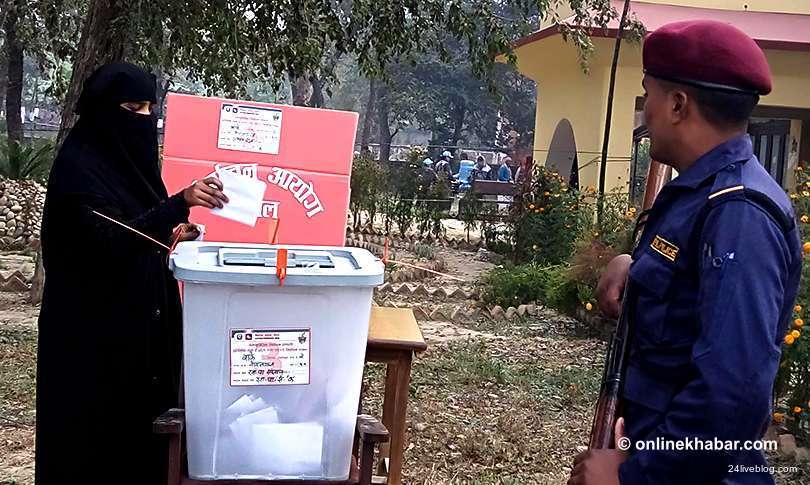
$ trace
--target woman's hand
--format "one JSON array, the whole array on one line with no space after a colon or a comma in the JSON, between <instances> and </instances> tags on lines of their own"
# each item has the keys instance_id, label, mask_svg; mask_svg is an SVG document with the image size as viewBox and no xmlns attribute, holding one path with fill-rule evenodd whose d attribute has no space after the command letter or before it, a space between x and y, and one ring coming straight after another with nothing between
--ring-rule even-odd
<instances>
[{"instance_id":1,"label":"woman's hand","mask_svg":"<svg viewBox=\"0 0 810 485\"><path fill-rule=\"evenodd\" d=\"M172 238L173 241L181 242L194 240L200 235L200 231L195 224L187 223L182 224L174 228Z\"/></svg>"},{"instance_id":2,"label":"woman's hand","mask_svg":"<svg viewBox=\"0 0 810 485\"><path fill-rule=\"evenodd\" d=\"M217 177L209 177L202 180L194 181L190 186L183 190L183 197L189 208L199 206L210 209L217 208L221 208L229 201L223 192L223 183Z\"/></svg>"}]
</instances>

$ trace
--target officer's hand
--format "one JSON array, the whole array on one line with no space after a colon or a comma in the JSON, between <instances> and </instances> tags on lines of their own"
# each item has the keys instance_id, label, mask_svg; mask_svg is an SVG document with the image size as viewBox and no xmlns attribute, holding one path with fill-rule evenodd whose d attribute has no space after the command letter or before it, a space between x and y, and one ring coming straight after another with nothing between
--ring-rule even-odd
<instances>
[{"instance_id":1,"label":"officer's hand","mask_svg":"<svg viewBox=\"0 0 810 485\"><path fill-rule=\"evenodd\" d=\"M202 180L195 181L183 191L183 196L189 208L197 206L201 206L210 209L217 207L221 209L228 200L227 196L222 192L223 188L222 182L217 177L209 177Z\"/></svg>"},{"instance_id":2,"label":"officer's hand","mask_svg":"<svg viewBox=\"0 0 810 485\"><path fill-rule=\"evenodd\" d=\"M574 467L567 485L620 485L618 474L620 465L625 461L627 453L614 449L592 449L579 454L574 461Z\"/></svg>"},{"instance_id":3,"label":"officer's hand","mask_svg":"<svg viewBox=\"0 0 810 485\"><path fill-rule=\"evenodd\" d=\"M607 316L613 318L618 318L621 307L621 299L632 259L630 255L623 254L616 257L608 264L599 281L597 288L597 297L599 306L602 312Z\"/></svg>"}]
</instances>

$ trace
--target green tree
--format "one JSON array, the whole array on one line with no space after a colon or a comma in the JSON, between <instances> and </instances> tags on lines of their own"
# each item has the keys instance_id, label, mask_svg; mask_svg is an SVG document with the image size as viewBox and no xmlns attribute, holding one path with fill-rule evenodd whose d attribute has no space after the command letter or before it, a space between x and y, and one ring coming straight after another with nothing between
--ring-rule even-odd
<instances>
[{"instance_id":1,"label":"green tree","mask_svg":"<svg viewBox=\"0 0 810 485\"><path fill-rule=\"evenodd\" d=\"M65 106L72 107L78 96L82 82L93 69L105 62L124 59L136 60L151 66L162 66L168 73L182 67L214 92L238 95L244 93L245 80L261 77L280 83L286 74L291 80L316 73L319 79L327 83L334 79L334 65L322 61L328 57L355 54L361 72L370 77L385 77L388 66L409 56L435 52L443 54L448 37L463 42L473 74L484 79L492 78L494 56L506 52L511 60L511 25L521 14L533 18L553 14L548 0L512 0L506 2L514 16L504 18L501 4L487 0L464 1L458 0L301 0L294 2L241 2L218 0L90 0ZM616 14L608 0L567 0L586 24L602 25ZM64 109L62 129L68 129L73 123L72 109ZM588 39L587 34L578 30L572 34L575 39Z\"/></svg>"},{"instance_id":2,"label":"green tree","mask_svg":"<svg viewBox=\"0 0 810 485\"><path fill-rule=\"evenodd\" d=\"M22 120L20 115L24 86L25 56L30 56L37 61L43 84L49 93L58 97L63 93L64 66L65 61L70 61L75 52L75 39L79 23L84 13L85 0L0 0L0 37L3 47L3 54L1 58L4 64L0 72L4 74L0 79L4 85L3 91L7 118L7 128L9 140L18 143L22 141ZM33 87L35 93L39 88L38 80Z\"/></svg>"}]
</instances>

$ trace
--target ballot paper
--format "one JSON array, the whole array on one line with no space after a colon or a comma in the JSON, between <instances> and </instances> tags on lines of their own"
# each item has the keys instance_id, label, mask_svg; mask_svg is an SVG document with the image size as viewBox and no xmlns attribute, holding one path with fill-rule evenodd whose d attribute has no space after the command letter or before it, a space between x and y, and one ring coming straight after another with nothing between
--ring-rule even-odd
<instances>
[{"instance_id":1,"label":"ballot paper","mask_svg":"<svg viewBox=\"0 0 810 485\"><path fill-rule=\"evenodd\" d=\"M258 424L253 426L251 437L250 457L253 466L265 468L265 472L277 476L318 476L321 472L321 465L324 430L322 426L315 422L299 423Z\"/></svg>"},{"instance_id":2,"label":"ballot paper","mask_svg":"<svg viewBox=\"0 0 810 485\"><path fill-rule=\"evenodd\" d=\"M225 409L225 414L228 416L234 416L239 417L253 413L267 407L267 403L262 398L258 398L251 394L244 394Z\"/></svg>"},{"instance_id":3,"label":"ballot paper","mask_svg":"<svg viewBox=\"0 0 810 485\"><path fill-rule=\"evenodd\" d=\"M223 185L223 191L229 200L222 208L215 208L211 210L213 214L251 226L255 226L257 218L261 215L261 210L266 186L265 182L245 175L237 174L223 170L217 170L217 175Z\"/></svg>"},{"instance_id":4,"label":"ballot paper","mask_svg":"<svg viewBox=\"0 0 810 485\"><path fill-rule=\"evenodd\" d=\"M238 445L245 450L249 450L252 442L252 435L256 426L271 424L277 424L279 421L278 413L274 407L270 406L255 412L239 417L229 424L229 428L235 438Z\"/></svg>"}]
</instances>

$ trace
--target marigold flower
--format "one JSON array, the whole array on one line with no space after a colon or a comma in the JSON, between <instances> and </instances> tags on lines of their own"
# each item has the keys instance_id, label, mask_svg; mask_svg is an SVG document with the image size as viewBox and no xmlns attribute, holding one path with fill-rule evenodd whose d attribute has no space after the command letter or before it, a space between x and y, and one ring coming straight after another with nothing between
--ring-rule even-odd
<instances>
[{"instance_id":1,"label":"marigold flower","mask_svg":"<svg viewBox=\"0 0 810 485\"><path fill-rule=\"evenodd\" d=\"M793 200L797 199L797 194L793 193L790 194L790 199L794 199Z\"/></svg>"},{"instance_id":2,"label":"marigold flower","mask_svg":"<svg viewBox=\"0 0 810 485\"><path fill-rule=\"evenodd\" d=\"M794 312L796 312L797 313L802 311L802 307L800 305L796 305L794 308Z\"/></svg>"},{"instance_id":3,"label":"marigold flower","mask_svg":"<svg viewBox=\"0 0 810 485\"><path fill-rule=\"evenodd\" d=\"M588 301L585 305L585 309L588 311L591 311L593 309L593 305L589 302Z\"/></svg>"},{"instance_id":4,"label":"marigold flower","mask_svg":"<svg viewBox=\"0 0 810 485\"><path fill-rule=\"evenodd\" d=\"M785 336L784 340L785 344L790 345L791 345L794 343L795 339L791 334L789 334Z\"/></svg>"},{"instance_id":5,"label":"marigold flower","mask_svg":"<svg viewBox=\"0 0 810 485\"><path fill-rule=\"evenodd\" d=\"M533 204L529 204L528 208L531 210L533 210L535 207L535 205Z\"/></svg>"},{"instance_id":6,"label":"marigold flower","mask_svg":"<svg viewBox=\"0 0 810 485\"><path fill-rule=\"evenodd\" d=\"M802 408L798 406L797 406L793 408L793 412L796 414L800 414L802 412Z\"/></svg>"},{"instance_id":7,"label":"marigold flower","mask_svg":"<svg viewBox=\"0 0 810 485\"><path fill-rule=\"evenodd\" d=\"M802 319L800 318L796 318L794 321L794 325L796 328L800 328L802 327L804 323Z\"/></svg>"},{"instance_id":8,"label":"marigold flower","mask_svg":"<svg viewBox=\"0 0 810 485\"><path fill-rule=\"evenodd\" d=\"M793 330L792 332L791 330L791 335L796 339L800 338L801 334L798 330Z\"/></svg>"},{"instance_id":9,"label":"marigold flower","mask_svg":"<svg viewBox=\"0 0 810 485\"><path fill-rule=\"evenodd\" d=\"M805 242L803 245L803 251L806 253L810 253L810 242Z\"/></svg>"},{"instance_id":10,"label":"marigold flower","mask_svg":"<svg viewBox=\"0 0 810 485\"><path fill-rule=\"evenodd\" d=\"M774 421L778 423L779 423L783 422L785 417L784 413L782 413L774 412L773 415Z\"/></svg>"},{"instance_id":11,"label":"marigold flower","mask_svg":"<svg viewBox=\"0 0 810 485\"><path fill-rule=\"evenodd\" d=\"M802 223L808 223L810 221L810 217L807 216L809 215L802 215L800 219Z\"/></svg>"}]
</instances>

